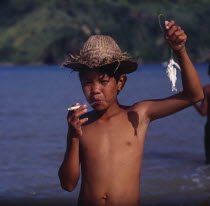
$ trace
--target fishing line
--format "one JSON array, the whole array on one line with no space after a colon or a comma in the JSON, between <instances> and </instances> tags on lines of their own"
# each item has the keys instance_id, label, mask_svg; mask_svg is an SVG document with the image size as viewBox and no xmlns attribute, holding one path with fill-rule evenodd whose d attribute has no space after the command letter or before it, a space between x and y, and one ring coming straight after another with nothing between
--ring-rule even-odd
<instances>
[{"instance_id":1,"label":"fishing line","mask_svg":"<svg viewBox=\"0 0 210 206\"><path fill-rule=\"evenodd\" d=\"M172 91L177 91L176 84L177 79L176 74L176 69L177 69L181 70L179 65L174 61L173 56L173 50L174 49L170 48L170 58L168 62L166 71L167 75L169 78L172 84ZM163 31L165 31L165 26L166 16L163 14L159 14L158 16L158 20L160 28ZM163 23L161 23L161 22L161 17L163 21Z\"/></svg>"},{"instance_id":2,"label":"fishing line","mask_svg":"<svg viewBox=\"0 0 210 206\"><path fill-rule=\"evenodd\" d=\"M160 28L164 33L165 30L165 21L168 21L166 19L166 15L164 14L159 14L158 16L158 20ZM170 56L172 60L173 58L173 51L170 47ZM161 20L162 17L162 22Z\"/></svg>"},{"instance_id":3,"label":"fishing line","mask_svg":"<svg viewBox=\"0 0 210 206\"><path fill-rule=\"evenodd\" d=\"M166 18L164 14L159 14L158 16L158 20L160 28L162 31L165 31L165 28L164 30ZM164 24L164 28L161 23L161 16L164 20L163 19Z\"/></svg>"}]
</instances>

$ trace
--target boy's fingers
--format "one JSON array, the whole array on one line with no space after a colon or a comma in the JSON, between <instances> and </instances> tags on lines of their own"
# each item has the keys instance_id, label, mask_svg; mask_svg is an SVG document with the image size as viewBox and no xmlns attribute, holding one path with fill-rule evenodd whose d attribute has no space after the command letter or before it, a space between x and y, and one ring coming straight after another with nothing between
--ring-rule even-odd
<instances>
[{"instance_id":1,"label":"boy's fingers","mask_svg":"<svg viewBox=\"0 0 210 206\"><path fill-rule=\"evenodd\" d=\"M73 107L81 105L79 104L81 103L76 103L74 104L69 108ZM68 113L68 115L73 113L75 110L69 110Z\"/></svg>"},{"instance_id":2,"label":"boy's fingers","mask_svg":"<svg viewBox=\"0 0 210 206\"><path fill-rule=\"evenodd\" d=\"M178 30L182 30L180 26L178 26Z\"/></svg>"},{"instance_id":3,"label":"boy's fingers","mask_svg":"<svg viewBox=\"0 0 210 206\"><path fill-rule=\"evenodd\" d=\"M85 113L87 112L86 106L83 107L76 110L70 115L69 116L68 121L71 122L75 123L75 122L79 121L79 117Z\"/></svg>"},{"instance_id":4,"label":"boy's fingers","mask_svg":"<svg viewBox=\"0 0 210 206\"><path fill-rule=\"evenodd\" d=\"M184 35L180 36L176 39L176 43L179 44L185 43L187 39L187 37L184 33Z\"/></svg>"},{"instance_id":5,"label":"boy's fingers","mask_svg":"<svg viewBox=\"0 0 210 206\"><path fill-rule=\"evenodd\" d=\"M79 121L79 119L74 119L71 121L71 125L76 128Z\"/></svg>"},{"instance_id":6,"label":"boy's fingers","mask_svg":"<svg viewBox=\"0 0 210 206\"><path fill-rule=\"evenodd\" d=\"M170 39L172 40L170 41L174 41L185 33L184 32L183 30L177 30L179 31L175 31L173 35L172 35Z\"/></svg>"},{"instance_id":7,"label":"boy's fingers","mask_svg":"<svg viewBox=\"0 0 210 206\"><path fill-rule=\"evenodd\" d=\"M169 21L166 20L165 23L165 28L168 29L169 29L169 25L168 27Z\"/></svg>"},{"instance_id":8,"label":"boy's fingers","mask_svg":"<svg viewBox=\"0 0 210 206\"><path fill-rule=\"evenodd\" d=\"M187 37L185 33L182 34L178 36L177 35L175 40L176 42L181 40L182 41L186 39L187 39Z\"/></svg>"},{"instance_id":9,"label":"boy's fingers","mask_svg":"<svg viewBox=\"0 0 210 206\"><path fill-rule=\"evenodd\" d=\"M75 112L80 111L88 106L85 105L81 105L79 108L71 110L69 110L68 115L68 116L72 116ZM77 103L75 104L71 107L75 106L79 106L81 104Z\"/></svg>"},{"instance_id":10,"label":"boy's fingers","mask_svg":"<svg viewBox=\"0 0 210 206\"><path fill-rule=\"evenodd\" d=\"M80 113L84 111L84 110L87 111L86 107L87 109L87 105L81 105L78 109L74 110L75 116L76 116L80 115L78 116L82 115Z\"/></svg>"},{"instance_id":11,"label":"boy's fingers","mask_svg":"<svg viewBox=\"0 0 210 206\"><path fill-rule=\"evenodd\" d=\"M88 121L88 118L84 118L82 119L77 122L77 126L79 126L79 127L83 125L84 123Z\"/></svg>"},{"instance_id":12,"label":"boy's fingers","mask_svg":"<svg viewBox=\"0 0 210 206\"><path fill-rule=\"evenodd\" d=\"M78 105L81 107L71 110L70 109L71 113L73 110L73 113L76 113L83 110L83 109L87 108L87 105Z\"/></svg>"},{"instance_id":13,"label":"boy's fingers","mask_svg":"<svg viewBox=\"0 0 210 206\"><path fill-rule=\"evenodd\" d=\"M87 109L83 108L85 109L83 109L76 111L75 112L74 117L77 118L78 118L83 114L87 112Z\"/></svg>"},{"instance_id":14,"label":"boy's fingers","mask_svg":"<svg viewBox=\"0 0 210 206\"><path fill-rule=\"evenodd\" d=\"M83 124L88 121L88 118L84 118L82 119L78 120L80 119L76 119L72 121L72 126L74 126L76 128L80 128L82 125Z\"/></svg>"},{"instance_id":15,"label":"boy's fingers","mask_svg":"<svg viewBox=\"0 0 210 206\"><path fill-rule=\"evenodd\" d=\"M170 29L174 24L175 26L175 21L173 20L169 21L165 21L165 26L167 30Z\"/></svg>"},{"instance_id":16,"label":"boy's fingers","mask_svg":"<svg viewBox=\"0 0 210 206\"><path fill-rule=\"evenodd\" d=\"M174 25L175 25L175 21L174 20L170 20L172 21L169 21L168 26L171 27Z\"/></svg>"},{"instance_id":17,"label":"boy's fingers","mask_svg":"<svg viewBox=\"0 0 210 206\"><path fill-rule=\"evenodd\" d=\"M178 27L174 25L174 26L171 27L167 32L167 34L169 37L173 35L175 31L176 32L178 29Z\"/></svg>"},{"instance_id":18,"label":"boy's fingers","mask_svg":"<svg viewBox=\"0 0 210 206\"><path fill-rule=\"evenodd\" d=\"M76 103L71 106L76 106L80 105L80 103Z\"/></svg>"},{"instance_id":19,"label":"boy's fingers","mask_svg":"<svg viewBox=\"0 0 210 206\"><path fill-rule=\"evenodd\" d=\"M79 106L80 104L81 103L76 103L71 106L72 107Z\"/></svg>"},{"instance_id":20,"label":"boy's fingers","mask_svg":"<svg viewBox=\"0 0 210 206\"><path fill-rule=\"evenodd\" d=\"M176 37L177 36L179 36L185 33L184 32L183 30L179 30L175 32Z\"/></svg>"},{"instance_id":21,"label":"boy's fingers","mask_svg":"<svg viewBox=\"0 0 210 206\"><path fill-rule=\"evenodd\" d=\"M86 108L87 108L87 105L81 105L79 108L74 110L76 112L81 111Z\"/></svg>"}]
</instances>

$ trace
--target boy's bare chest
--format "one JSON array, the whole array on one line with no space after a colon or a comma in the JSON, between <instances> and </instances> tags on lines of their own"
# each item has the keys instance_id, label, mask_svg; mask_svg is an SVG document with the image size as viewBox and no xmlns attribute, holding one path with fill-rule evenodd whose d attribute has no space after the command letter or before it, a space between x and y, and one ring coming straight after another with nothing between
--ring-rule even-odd
<instances>
[{"instance_id":1,"label":"boy's bare chest","mask_svg":"<svg viewBox=\"0 0 210 206\"><path fill-rule=\"evenodd\" d=\"M113 121L88 125L88 126L83 128L83 136L80 141L82 152L86 157L90 156L94 156L99 158L100 156L104 158L110 156L115 156L132 155L136 154L137 156L143 149L144 139L146 132L147 126L141 123L141 121L136 122L132 122L127 118L122 118L117 121Z\"/></svg>"}]
</instances>

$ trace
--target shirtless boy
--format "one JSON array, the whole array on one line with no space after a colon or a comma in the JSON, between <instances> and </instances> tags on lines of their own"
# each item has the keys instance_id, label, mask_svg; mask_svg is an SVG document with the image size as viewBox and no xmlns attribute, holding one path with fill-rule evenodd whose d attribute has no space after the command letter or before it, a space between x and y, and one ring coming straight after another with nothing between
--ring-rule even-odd
<instances>
[{"instance_id":1,"label":"shirtless boy","mask_svg":"<svg viewBox=\"0 0 210 206\"><path fill-rule=\"evenodd\" d=\"M207 121L205 127L205 131L204 142L205 150L206 164L210 164L210 84L206 85L205 85L203 89L204 95L204 99L202 100L201 105L197 103L194 105L197 110L200 114L204 116L207 115ZM208 74L210 77L210 65L209 63Z\"/></svg>"},{"instance_id":2,"label":"shirtless boy","mask_svg":"<svg viewBox=\"0 0 210 206\"><path fill-rule=\"evenodd\" d=\"M145 138L147 129L150 122L156 119L161 118L179 111L203 99L203 93L199 78L195 69L189 58L185 48L185 43L187 38L184 32L180 27L176 26L174 21L165 21L166 27L165 38L168 43L175 53L182 71L183 91L170 97L163 99L138 102L130 106L124 106L120 105L117 99L117 94L123 87L126 81L126 74L134 71L137 67L136 62L127 59L110 37L98 35L90 37L80 52L80 56L72 57L73 59L63 65L78 70L83 92L86 98L93 110L87 113L87 105L82 105L79 108L69 112L67 117L69 128L67 138L67 146L64 159L59 170L59 176L62 188L68 191L73 191L76 186L80 176L80 163L81 165L81 184L78 205L83 206L140 206L140 178ZM74 106L79 105L79 103L72 105Z\"/></svg>"}]
</instances>

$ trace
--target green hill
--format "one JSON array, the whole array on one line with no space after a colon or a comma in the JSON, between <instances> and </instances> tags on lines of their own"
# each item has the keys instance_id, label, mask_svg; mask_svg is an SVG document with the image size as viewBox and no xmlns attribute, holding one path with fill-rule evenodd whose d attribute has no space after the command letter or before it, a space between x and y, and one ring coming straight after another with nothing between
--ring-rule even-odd
<instances>
[{"instance_id":1,"label":"green hill","mask_svg":"<svg viewBox=\"0 0 210 206\"><path fill-rule=\"evenodd\" d=\"M187 0L177 1L172 1L162 0L156 1L122 0L58 0L47 0L43 1L39 0L2 0L1 5L2 11L0 15L0 63L29 64L37 63L56 64L60 64L65 58L68 52L73 53L78 53L81 46L91 34L107 34L113 37L118 43L123 51L128 51L130 55L142 62L162 62L168 60L168 47L164 40L163 35L158 22L158 14L162 13L166 15L168 19L174 19L185 31L188 36L187 48L191 57L194 62L206 62L210 61L210 31L209 27L210 23L209 13L210 9L210 1L206 0L194 1Z\"/></svg>"}]
</instances>

